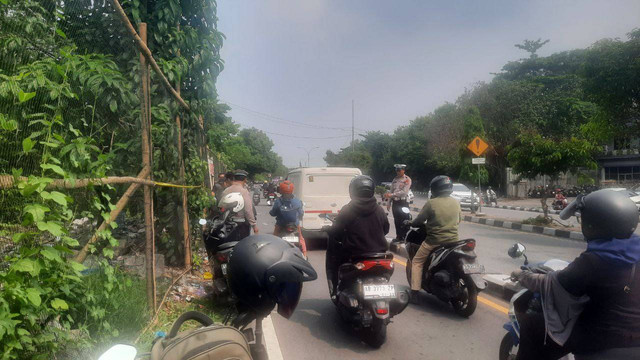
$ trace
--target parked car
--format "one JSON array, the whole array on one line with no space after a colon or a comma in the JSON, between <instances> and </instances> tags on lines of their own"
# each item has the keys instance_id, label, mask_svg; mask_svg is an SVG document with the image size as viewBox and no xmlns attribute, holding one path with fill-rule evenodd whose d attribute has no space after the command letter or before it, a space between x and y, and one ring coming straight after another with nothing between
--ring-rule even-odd
<instances>
[{"instance_id":1,"label":"parked car","mask_svg":"<svg viewBox=\"0 0 640 360\"><path fill-rule=\"evenodd\" d=\"M478 196L469 189L466 185L459 183L453 183L453 191L451 195L454 198L459 201L461 208L476 211L478 207L479 201ZM431 198L431 190L428 193L428 198Z\"/></svg>"}]
</instances>

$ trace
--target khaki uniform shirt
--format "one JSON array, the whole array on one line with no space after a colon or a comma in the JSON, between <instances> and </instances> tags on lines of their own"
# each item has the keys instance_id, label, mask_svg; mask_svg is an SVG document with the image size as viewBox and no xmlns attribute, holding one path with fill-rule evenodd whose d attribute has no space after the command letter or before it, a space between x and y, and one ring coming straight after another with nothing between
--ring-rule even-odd
<instances>
[{"instance_id":1,"label":"khaki uniform shirt","mask_svg":"<svg viewBox=\"0 0 640 360\"><path fill-rule=\"evenodd\" d=\"M449 196L445 196L429 199L413 222L414 225L422 224L426 222L425 226L427 234L425 240L429 245L439 245L445 243L458 241L458 228L461 217L461 209L457 200Z\"/></svg>"},{"instance_id":2,"label":"khaki uniform shirt","mask_svg":"<svg viewBox=\"0 0 640 360\"><path fill-rule=\"evenodd\" d=\"M408 193L411 187L411 178L405 175L401 177L395 177L391 185L391 195L392 195L391 199L395 201L398 200L407 200Z\"/></svg>"},{"instance_id":3,"label":"khaki uniform shirt","mask_svg":"<svg viewBox=\"0 0 640 360\"><path fill-rule=\"evenodd\" d=\"M223 197L230 193L237 192L241 194L243 198L244 202L244 217L252 227L256 225L256 219L254 215L252 197L248 190L244 186L240 184L233 184L225 189L222 195Z\"/></svg>"}]
</instances>

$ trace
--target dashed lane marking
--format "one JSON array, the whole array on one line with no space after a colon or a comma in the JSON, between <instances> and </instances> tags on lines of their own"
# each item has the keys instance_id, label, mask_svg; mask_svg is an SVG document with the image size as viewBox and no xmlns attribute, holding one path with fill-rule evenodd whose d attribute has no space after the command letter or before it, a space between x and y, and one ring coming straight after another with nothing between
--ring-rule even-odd
<instances>
[{"instance_id":1,"label":"dashed lane marking","mask_svg":"<svg viewBox=\"0 0 640 360\"><path fill-rule=\"evenodd\" d=\"M481 296L478 296L477 298L479 302L507 315L509 310L505 307L486 298ZM398 264L406 267L407 263L401 260L394 258L393 261Z\"/></svg>"}]
</instances>

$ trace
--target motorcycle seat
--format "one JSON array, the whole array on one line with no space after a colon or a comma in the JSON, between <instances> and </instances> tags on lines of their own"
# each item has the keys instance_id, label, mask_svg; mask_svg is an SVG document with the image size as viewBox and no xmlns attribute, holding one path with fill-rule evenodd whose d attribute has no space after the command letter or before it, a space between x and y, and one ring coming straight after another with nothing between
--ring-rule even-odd
<instances>
[{"instance_id":1,"label":"motorcycle seat","mask_svg":"<svg viewBox=\"0 0 640 360\"><path fill-rule=\"evenodd\" d=\"M355 255L351 256L350 260L353 264L354 263L364 260L390 259L393 259L393 254L389 252L385 252L387 253L367 253Z\"/></svg>"},{"instance_id":2,"label":"motorcycle seat","mask_svg":"<svg viewBox=\"0 0 640 360\"><path fill-rule=\"evenodd\" d=\"M440 247L448 249L453 247L461 245L465 243L470 240L474 240L470 238L471 239L465 239L453 242L443 244L438 247Z\"/></svg>"}]
</instances>

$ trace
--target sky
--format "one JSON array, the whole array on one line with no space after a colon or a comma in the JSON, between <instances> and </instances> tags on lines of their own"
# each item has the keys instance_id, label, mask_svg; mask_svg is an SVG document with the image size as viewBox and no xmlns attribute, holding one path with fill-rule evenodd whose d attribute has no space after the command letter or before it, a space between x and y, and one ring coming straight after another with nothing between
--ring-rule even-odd
<instances>
[{"instance_id":1,"label":"sky","mask_svg":"<svg viewBox=\"0 0 640 360\"><path fill-rule=\"evenodd\" d=\"M439 1L395 0L218 0L218 28L226 37L221 53L225 65L217 83L219 98L231 106L230 117L243 127L255 127L268 133L286 166L306 165L309 152L311 166L326 166L323 158L327 150L335 151L350 145L353 101L356 135L375 130L390 132L415 118L429 113L446 102L453 102L468 88L478 81L488 81L505 63L528 56L513 45L526 39L550 39L549 43L537 52L541 56L588 46L602 38L626 38L627 33L640 25L640 1L605 1L445 0Z\"/></svg>"}]
</instances>

